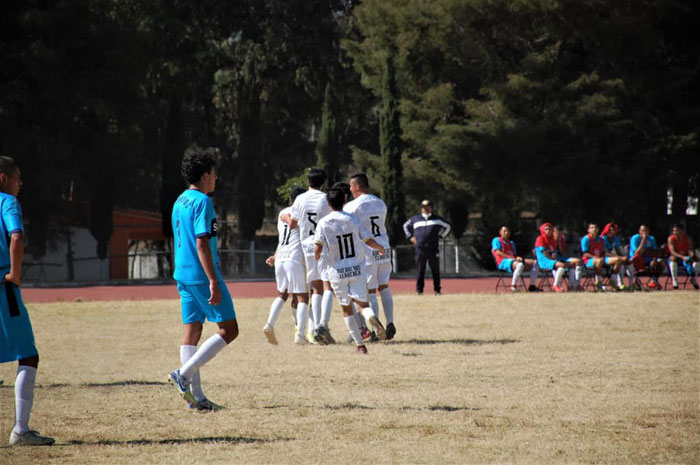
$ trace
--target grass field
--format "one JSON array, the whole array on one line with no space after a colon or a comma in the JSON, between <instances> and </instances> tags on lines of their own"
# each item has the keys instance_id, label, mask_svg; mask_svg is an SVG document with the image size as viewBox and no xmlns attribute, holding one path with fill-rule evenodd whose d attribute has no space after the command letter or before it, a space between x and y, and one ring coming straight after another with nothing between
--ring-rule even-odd
<instances>
[{"instance_id":1,"label":"grass field","mask_svg":"<svg viewBox=\"0 0 700 465\"><path fill-rule=\"evenodd\" d=\"M270 346L262 334L270 299L235 300L242 335L202 370L206 394L228 410L206 414L189 411L166 380L167 373L178 366L180 333L178 301L164 301L42 304L29 306L41 357L31 427L57 438L56 446L41 448L4 447L12 427L14 363L0 365L4 386L0 387L0 464L34 464L393 463L663 463L700 464L699 292L663 292L624 294L565 294L396 296L397 337L392 343L370 345L368 356L355 355L350 345L296 347L292 342L293 326L286 306L276 327L279 346ZM330 326L338 341L347 335L337 307ZM205 337L214 330L208 324Z\"/></svg>"}]
</instances>

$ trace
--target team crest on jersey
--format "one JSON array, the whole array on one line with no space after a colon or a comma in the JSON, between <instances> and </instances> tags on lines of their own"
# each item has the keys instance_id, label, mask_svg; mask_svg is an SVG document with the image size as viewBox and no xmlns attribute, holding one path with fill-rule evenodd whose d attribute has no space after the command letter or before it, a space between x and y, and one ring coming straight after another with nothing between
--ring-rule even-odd
<instances>
[{"instance_id":1,"label":"team crest on jersey","mask_svg":"<svg viewBox=\"0 0 700 465\"><path fill-rule=\"evenodd\" d=\"M218 236L218 223L216 218L213 218L211 222L210 234L212 238Z\"/></svg>"}]
</instances>

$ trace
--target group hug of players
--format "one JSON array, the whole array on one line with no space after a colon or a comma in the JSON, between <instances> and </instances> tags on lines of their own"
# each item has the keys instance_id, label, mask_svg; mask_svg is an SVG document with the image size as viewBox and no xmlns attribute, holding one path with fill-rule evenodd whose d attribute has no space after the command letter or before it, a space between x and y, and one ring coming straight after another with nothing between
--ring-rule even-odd
<instances>
[{"instance_id":1,"label":"group hug of players","mask_svg":"<svg viewBox=\"0 0 700 465\"><path fill-rule=\"evenodd\" d=\"M308 173L308 190L296 187L291 193L291 206L282 210L278 217L279 242L275 254L266 260L267 265L274 266L279 295L273 302L263 332L271 344L277 344L274 327L284 303L292 296L293 317L296 329L294 340L296 344L315 344L324 345L336 343L328 327L335 295L343 311L345 324L358 353L367 353L366 341L391 340L396 334L393 315L393 297L388 285L392 269L388 239L385 223L387 207L381 199L369 193L369 180L363 172L350 176L349 183L337 182L326 193L321 190L328 176L320 168L311 168ZM379 321L379 298L382 303L386 327Z\"/></svg>"},{"instance_id":2,"label":"group hug of players","mask_svg":"<svg viewBox=\"0 0 700 465\"><path fill-rule=\"evenodd\" d=\"M643 274L649 277L647 285L650 289L662 289L658 279L667 265L674 289L679 289L679 263L683 266L690 282L696 290L700 287L696 279L697 269L700 264L692 242L682 224L675 224L664 246L658 247L655 237L650 234L649 228L645 225L640 226L637 234L632 236L627 250L623 249L618 235L619 229L617 224L607 223L601 233L597 224L591 222L587 228L587 234L582 237L580 243L581 257L567 257L564 235L560 228L549 223L540 225L540 234L535 241L534 252L535 259L525 259L517 255L516 247L511 238L511 230L506 226L502 226L497 237L492 239L492 253L499 270L512 272L511 291L519 291L518 284L524 271L530 270L529 292L541 290L536 284L539 270L551 271L554 278L552 290L556 292L564 292L563 283L567 270L574 271L569 273L568 290L582 290L581 279L584 268L594 273L595 290L607 290L602 278L608 276L612 290L641 290L641 284L637 279L638 275ZM628 279L628 285L623 284L625 275Z\"/></svg>"}]
</instances>

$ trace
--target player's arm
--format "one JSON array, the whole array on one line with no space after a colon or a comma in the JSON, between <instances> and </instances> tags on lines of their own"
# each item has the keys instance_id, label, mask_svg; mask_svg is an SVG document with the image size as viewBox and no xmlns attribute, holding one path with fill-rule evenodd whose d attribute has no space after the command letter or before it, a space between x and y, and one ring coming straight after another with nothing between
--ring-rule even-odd
<instances>
[{"instance_id":1,"label":"player's arm","mask_svg":"<svg viewBox=\"0 0 700 465\"><path fill-rule=\"evenodd\" d=\"M675 249L674 240L673 242L670 238L667 242L668 248L671 256L673 256L681 259L684 260L685 258L682 254L678 253Z\"/></svg>"},{"instance_id":2,"label":"player's arm","mask_svg":"<svg viewBox=\"0 0 700 465\"><path fill-rule=\"evenodd\" d=\"M414 235L412 219L408 219L404 224L403 227L405 235L408 240L415 245L417 241Z\"/></svg>"},{"instance_id":3,"label":"player's arm","mask_svg":"<svg viewBox=\"0 0 700 465\"><path fill-rule=\"evenodd\" d=\"M385 249L373 239L371 238L367 238L363 240L367 245L374 249L379 251L380 255L384 256L385 250Z\"/></svg>"},{"instance_id":4,"label":"player's arm","mask_svg":"<svg viewBox=\"0 0 700 465\"><path fill-rule=\"evenodd\" d=\"M316 241L314 245L314 256L317 261L320 259L323 248L323 242Z\"/></svg>"},{"instance_id":5,"label":"player's arm","mask_svg":"<svg viewBox=\"0 0 700 465\"><path fill-rule=\"evenodd\" d=\"M208 301L210 304L215 306L219 304L221 300L221 291L220 291L213 261L213 257L209 243L210 238L206 235L201 237L197 237L196 242L198 256L200 262L209 281L210 297Z\"/></svg>"},{"instance_id":6,"label":"player's arm","mask_svg":"<svg viewBox=\"0 0 700 465\"><path fill-rule=\"evenodd\" d=\"M689 237L687 238L688 244L688 248L689 258L694 258L695 256L695 250L694 245L691 238Z\"/></svg>"},{"instance_id":7,"label":"player's arm","mask_svg":"<svg viewBox=\"0 0 700 465\"><path fill-rule=\"evenodd\" d=\"M11 236L9 247L10 257L10 271L4 276L4 280L11 282L17 286L21 286L21 272L24 250L23 234L20 232L14 232Z\"/></svg>"},{"instance_id":8,"label":"player's arm","mask_svg":"<svg viewBox=\"0 0 700 465\"><path fill-rule=\"evenodd\" d=\"M269 266L273 267L275 263L276 255L279 249L279 243L273 255L268 257L265 261L265 263Z\"/></svg>"}]
</instances>

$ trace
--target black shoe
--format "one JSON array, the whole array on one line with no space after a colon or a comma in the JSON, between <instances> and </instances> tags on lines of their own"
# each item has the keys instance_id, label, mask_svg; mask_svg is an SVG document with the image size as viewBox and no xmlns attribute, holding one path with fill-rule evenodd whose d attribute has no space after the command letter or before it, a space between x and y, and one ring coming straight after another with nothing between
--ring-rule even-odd
<instances>
[{"instance_id":1,"label":"black shoe","mask_svg":"<svg viewBox=\"0 0 700 465\"><path fill-rule=\"evenodd\" d=\"M696 283L693 283L693 286L695 290L696 290L700 289L700 285Z\"/></svg>"},{"instance_id":2,"label":"black shoe","mask_svg":"<svg viewBox=\"0 0 700 465\"><path fill-rule=\"evenodd\" d=\"M423 291L416 291L416 295L422 295L423 293Z\"/></svg>"},{"instance_id":3,"label":"black shoe","mask_svg":"<svg viewBox=\"0 0 700 465\"><path fill-rule=\"evenodd\" d=\"M439 296L442 295L441 292L442 291L435 291L434 294L435 296Z\"/></svg>"},{"instance_id":4,"label":"black shoe","mask_svg":"<svg viewBox=\"0 0 700 465\"><path fill-rule=\"evenodd\" d=\"M529 285L528 289L528 292L538 292L541 290L537 288L538 287L534 285Z\"/></svg>"},{"instance_id":5,"label":"black shoe","mask_svg":"<svg viewBox=\"0 0 700 465\"><path fill-rule=\"evenodd\" d=\"M679 286L680 285L677 284L673 285L673 289L676 290L680 289L679 288Z\"/></svg>"},{"instance_id":6,"label":"black shoe","mask_svg":"<svg viewBox=\"0 0 700 465\"><path fill-rule=\"evenodd\" d=\"M389 323L386 328L386 340L390 340L393 339L396 333L396 329L394 324L393 323Z\"/></svg>"}]
</instances>

